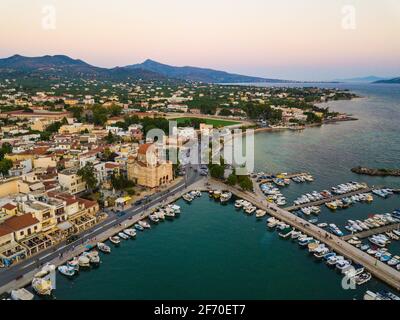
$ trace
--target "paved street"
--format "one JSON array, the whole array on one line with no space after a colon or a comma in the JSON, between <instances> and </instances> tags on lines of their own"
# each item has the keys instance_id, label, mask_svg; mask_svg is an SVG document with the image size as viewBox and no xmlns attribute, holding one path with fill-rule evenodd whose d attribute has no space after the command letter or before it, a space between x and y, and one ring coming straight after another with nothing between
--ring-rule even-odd
<instances>
[{"instance_id":1,"label":"paved street","mask_svg":"<svg viewBox=\"0 0 400 320\"><path fill-rule=\"evenodd\" d=\"M196 182L201 178L195 165L191 166L187 165L186 168L186 174L184 180L164 191L160 192L148 197L145 204L138 206L134 206L129 209L125 210L126 214L119 218L114 212L108 212L109 216L105 220L88 230L79 235L79 239L73 243L67 244L66 241L60 243L48 249L13 266L6 268L0 270L0 287L8 283L21 277L25 274L46 263L73 249L77 246L97 236L113 226L117 225L131 218L139 218L145 210L154 206L162 204L168 198L180 192L188 186Z\"/></svg>"}]
</instances>

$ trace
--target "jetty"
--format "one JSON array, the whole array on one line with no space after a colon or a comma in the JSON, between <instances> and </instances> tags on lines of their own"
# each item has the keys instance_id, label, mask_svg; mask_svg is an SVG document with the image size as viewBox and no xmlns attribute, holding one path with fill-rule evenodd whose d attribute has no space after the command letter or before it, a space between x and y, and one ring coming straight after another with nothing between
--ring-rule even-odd
<instances>
[{"instance_id":1,"label":"jetty","mask_svg":"<svg viewBox=\"0 0 400 320\"><path fill-rule=\"evenodd\" d=\"M264 174L267 176L282 176L286 179L290 179L303 176L310 175L308 172L303 172L301 173L297 173L285 174L281 173L275 174ZM273 182L273 178L269 178L267 179L262 179L256 183L260 184Z\"/></svg>"},{"instance_id":2,"label":"jetty","mask_svg":"<svg viewBox=\"0 0 400 320\"><path fill-rule=\"evenodd\" d=\"M305 207L315 206L319 206L332 201L341 199L346 197L350 197L361 193L367 193L371 192L373 188L369 187L355 191L343 194L337 195L319 200L299 205L295 205L287 207L284 209L290 212L298 210Z\"/></svg>"},{"instance_id":3,"label":"jetty","mask_svg":"<svg viewBox=\"0 0 400 320\"><path fill-rule=\"evenodd\" d=\"M400 225L398 222L397 224L393 224L384 226L377 228L372 229L350 235L348 235L341 238L345 241L347 241L351 239L351 238L356 237L360 239L363 239L371 236L376 234L380 234L394 230L398 230L400 229Z\"/></svg>"},{"instance_id":4,"label":"jetty","mask_svg":"<svg viewBox=\"0 0 400 320\"><path fill-rule=\"evenodd\" d=\"M400 291L400 272L386 264L382 262L353 246L341 238L336 236L301 218L296 216L285 208L280 208L276 205L266 201L264 196L259 188L255 188L255 192L244 192L236 188L227 185L214 179L210 179L211 183L209 189L226 190L231 192L237 197L249 201L259 208L266 211L271 216L282 221L296 229L325 244L338 254L345 257L353 262L364 266L373 276L399 291ZM366 192L371 188L360 190L354 194ZM344 197L347 195L341 195L337 197ZM332 199L327 200L331 201Z\"/></svg>"}]
</instances>

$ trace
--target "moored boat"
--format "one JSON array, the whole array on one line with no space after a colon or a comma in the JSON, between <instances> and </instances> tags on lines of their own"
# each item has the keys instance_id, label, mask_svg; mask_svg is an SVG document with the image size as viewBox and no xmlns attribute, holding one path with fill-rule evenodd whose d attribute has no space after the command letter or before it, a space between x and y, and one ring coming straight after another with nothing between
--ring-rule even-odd
<instances>
[{"instance_id":1,"label":"moored boat","mask_svg":"<svg viewBox=\"0 0 400 320\"><path fill-rule=\"evenodd\" d=\"M11 291L11 299L14 300L28 301L34 299L34 295L30 292L24 288L22 288L20 289Z\"/></svg>"},{"instance_id":2,"label":"moored boat","mask_svg":"<svg viewBox=\"0 0 400 320\"><path fill-rule=\"evenodd\" d=\"M67 277L73 277L75 275L75 271L74 268L68 266L66 265L62 265L64 266L59 266L57 269L61 274Z\"/></svg>"},{"instance_id":3,"label":"moored boat","mask_svg":"<svg viewBox=\"0 0 400 320\"><path fill-rule=\"evenodd\" d=\"M100 243L97 243L97 247L101 252L109 254L107 253L111 253L111 248L105 244L103 243L98 242Z\"/></svg>"}]
</instances>

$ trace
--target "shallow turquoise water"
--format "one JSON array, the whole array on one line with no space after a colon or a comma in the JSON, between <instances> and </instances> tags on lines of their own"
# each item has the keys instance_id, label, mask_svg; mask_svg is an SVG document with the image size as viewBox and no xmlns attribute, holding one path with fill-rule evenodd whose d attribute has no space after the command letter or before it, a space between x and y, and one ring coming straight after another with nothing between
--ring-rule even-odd
<instances>
[{"instance_id":1,"label":"shallow turquoise water","mask_svg":"<svg viewBox=\"0 0 400 320\"><path fill-rule=\"evenodd\" d=\"M189 205L180 201L182 213L179 219L161 224L146 232L138 234L138 240L124 242L108 256L102 256L103 262L99 268L81 274L73 280L58 277L58 285L55 295L57 299L348 299L361 298L366 289L376 290L385 286L374 280L356 290L343 290L341 286L341 276L335 271L318 262L294 242L282 240L276 234L266 230L265 223L237 212L231 204L223 206L212 201L206 195ZM350 168L359 165L378 167L400 167L400 140L398 119L400 119L400 86L345 85L352 90L364 96L363 99L330 103L334 110L350 112L361 120L354 122L349 122L309 129L302 132L261 133L256 136L256 167L258 171L273 172L289 172L308 171L314 175L316 182L309 184L293 184L284 190L289 200L309 191L327 189L334 185L353 180L364 181L370 184L400 187L400 178L373 178L351 174ZM321 222L336 222L341 228L347 219L361 219L372 213L384 213L400 207L400 196L395 196L387 200L377 199L371 204L358 204L348 209L333 213L324 208L319 218ZM400 245L396 243L389 248L394 253L400 254Z\"/></svg>"}]
</instances>

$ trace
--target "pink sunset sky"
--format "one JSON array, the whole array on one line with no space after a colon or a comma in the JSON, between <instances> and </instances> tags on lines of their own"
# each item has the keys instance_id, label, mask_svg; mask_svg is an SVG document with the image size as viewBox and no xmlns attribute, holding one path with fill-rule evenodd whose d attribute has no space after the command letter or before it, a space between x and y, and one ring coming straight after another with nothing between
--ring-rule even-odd
<instances>
[{"instance_id":1,"label":"pink sunset sky","mask_svg":"<svg viewBox=\"0 0 400 320\"><path fill-rule=\"evenodd\" d=\"M34 56L49 54L65 54L97 66L110 67L138 63L148 58L164 63L181 66L188 65L211 68L244 74L274 78L301 80L329 80L349 77L373 75L392 77L400 75L400 1L395 0L211 0L47 0L0 0L0 59L15 54Z\"/></svg>"}]
</instances>

